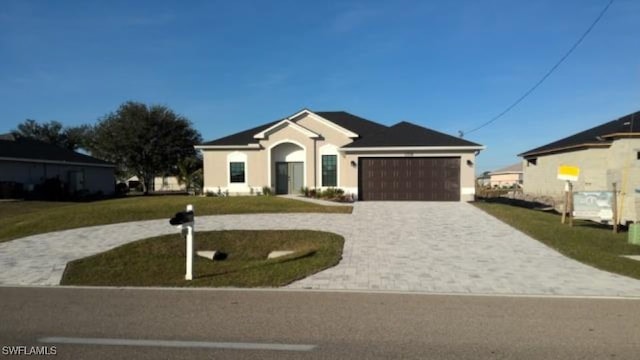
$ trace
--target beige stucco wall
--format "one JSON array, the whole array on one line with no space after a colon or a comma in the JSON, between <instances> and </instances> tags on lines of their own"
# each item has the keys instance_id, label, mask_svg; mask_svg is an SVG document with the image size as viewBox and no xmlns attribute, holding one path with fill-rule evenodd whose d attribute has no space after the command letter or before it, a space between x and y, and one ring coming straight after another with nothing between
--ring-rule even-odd
<instances>
[{"instance_id":1,"label":"beige stucco wall","mask_svg":"<svg viewBox=\"0 0 640 360\"><path fill-rule=\"evenodd\" d=\"M314 140L310 138L298 130L289 125L269 134L266 139L260 141L260 145L264 149L262 161L259 168L265 175L265 181L264 185L269 186L275 190L275 161L271 158L273 153L273 149L280 144L293 143L303 148L304 152L304 177L303 186L311 186L313 175L313 169L311 165L313 161Z\"/></svg>"},{"instance_id":2,"label":"beige stucco wall","mask_svg":"<svg viewBox=\"0 0 640 360\"><path fill-rule=\"evenodd\" d=\"M256 191L262 188L266 183L266 176L263 163L264 154L258 149L244 149L240 150L207 150L203 151L203 163L204 191L218 192L218 188L223 192L228 190L230 194L241 194L250 193L252 187ZM245 172L245 184L239 185L229 183L229 155L240 154L246 155Z\"/></svg>"},{"instance_id":3,"label":"beige stucco wall","mask_svg":"<svg viewBox=\"0 0 640 360\"><path fill-rule=\"evenodd\" d=\"M275 162L272 156L276 147L280 144L292 143L298 145L304 149L305 174L304 185L311 188L322 187L321 180L321 155L326 154L336 154L338 162L338 182L337 187L342 188L347 193L357 194L358 188L358 173L357 166L359 157L393 156L456 157L461 157L461 198L464 202L473 200L475 191L475 152L471 151L464 152L424 151L395 151L348 153L337 149L353 141L344 133L308 115L303 115L298 118L294 119L295 123L321 136L316 139L312 138L291 126L283 126L266 134L266 138L259 141L260 149L216 150L203 150L204 172L204 190L217 192L218 187L223 191L229 189L230 194L247 194L251 186L257 191L264 186L269 186L275 191ZM235 152L247 155L246 175L248 179L248 184L229 188L228 156ZM351 165L352 160L356 166ZM472 163L468 166L467 161Z\"/></svg>"},{"instance_id":4,"label":"beige stucco wall","mask_svg":"<svg viewBox=\"0 0 640 360\"><path fill-rule=\"evenodd\" d=\"M265 138L259 141L261 149L251 150L244 149L232 150L203 150L204 172L204 183L205 191L216 191L219 186L223 192L229 187L228 176L228 167L227 156L234 151L248 154L248 160L246 169L249 180L249 185L257 189L267 185L275 191L275 161L272 157L277 150L277 146L281 144L293 143L304 149L304 187L320 187L321 149L327 144L332 144L340 147L352 141L344 134L307 115L294 120L302 127L321 135L321 138L315 139L311 138L302 132L290 126L283 126L267 133ZM236 190L228 190L232 193L246 193L250 191L248 186L244 191L236 186Z\"/></svg>"},{"instance_id":5,"label":"beige stucco wall","mask_svg":"<svg viewBox=\"0 0 640 360\"><path fill-rule=\"evenodd\" d=\"M579 180L574 185L574 191L612 191L612 182L617 182L618 188L621 192L619 199L622 204L622 216L624 221L638 221L638 207L640 194L636 193L636 189L640 189L640 162L637 158L637 154L640 149L640 139L619 139L614 141L609 148L599 148L587 149L563 153L539 156L536 165L528 164L527 160L523 158L523 190L526 194L551 196L560 199L564 191L564 181L557 179L557 170L560 165L568 165L580 167Z\"/></svg>"},{"instance_id":6,"label":"beige stucco wall","mask_svg":"<svg viewBox=\"0 0 640 360\"><path fill-rule=\"evenodd\" d=\"M499 174L490 174L490 186L492 187L496 186L500 187L505 186L511 186L515 184L519 184L521 182L523 174L521 173L503 173Z\"/></svg>"},{"instance_id":7,"label":"beige stucco wall","mask_svg":"<svg viewBox=\"0 0 640 360\"><path fill-rule=\"evenodd\" d=\"M346 154L341 164L341 173L342 187L357 193L357 178L358 174L357 165L359 157L459 157L461 165L460 179L461 201L473 201L475 193L475 152L471 151L465 152L429 151L385 151L383 152L351 152ZM356 166L351 165L352 160ZM472 163L469 166L468 162Z\"/></svg>"}]
</instances>

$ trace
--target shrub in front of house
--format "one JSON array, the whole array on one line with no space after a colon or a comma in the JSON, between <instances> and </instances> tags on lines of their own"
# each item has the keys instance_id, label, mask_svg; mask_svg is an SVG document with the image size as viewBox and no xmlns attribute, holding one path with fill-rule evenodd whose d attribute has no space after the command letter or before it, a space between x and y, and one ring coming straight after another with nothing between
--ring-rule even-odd
<instances>
[{"instance_id":1,"label":"shrub in front of house","mask_svg":"<svg viewBox=\"0 0 640 360\"><path fill-rule=\"evenodd\" d=\"M345 191L342 189L333 187L329 187L324 190L320 188L316 189L304 187L300 190L305 197L313 198L322 199L341 202L353 202L355 199L352 194L345 194Z\"/></svg>"}]
</instances>

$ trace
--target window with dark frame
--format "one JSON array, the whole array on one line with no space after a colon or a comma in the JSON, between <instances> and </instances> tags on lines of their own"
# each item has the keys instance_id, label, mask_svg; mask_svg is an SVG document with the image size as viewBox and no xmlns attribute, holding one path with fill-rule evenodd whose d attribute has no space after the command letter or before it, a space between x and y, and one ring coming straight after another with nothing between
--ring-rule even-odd
<instances>
[{"instance_id":1,"label":"window with dark frame","mask_svg":"<svg viewBox=\"0 0 640 360\"><path fill-rule=\"evenodd\" d=\"M243 162L230 162L230 183L244 183L245 181L245 163Z\"/></svg>"},{"instance_id":2,"label":"window with dark frame","mask_svg":"<svg viewBox=\"0 0 640 360\"><path fill-rule=\"evenodd\" d=\"M640 151L637 151L637 159L640 160Z\"/></svg>"},{"instance_id":3,"label":"window with dark frame","mask_svg":"<svg viewBox=\"0 0 640 360\"><path fill-rule=\"evenodd\" d=\"M537 165L537 158L529 158L531 159L527 159L527 166L534 165L534 166Z\"/></svg>"},{"instance_id":4,"label":"window with dark frame","mask_svg":"<svg viewBox=\"0 0 640 360\"><path fill-rule=\"evenodd\" d=\"M330 186L334 187L337 186L337 155L322 155L322 186Z\"/></svg>"}]
</instances>

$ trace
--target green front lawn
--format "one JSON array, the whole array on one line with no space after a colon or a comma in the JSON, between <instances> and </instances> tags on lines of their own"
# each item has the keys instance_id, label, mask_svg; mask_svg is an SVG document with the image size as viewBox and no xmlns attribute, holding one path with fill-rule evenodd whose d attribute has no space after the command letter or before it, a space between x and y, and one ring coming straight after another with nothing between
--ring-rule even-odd
<instances>
[{"instance_id":1,"label":"green front lawn","mask_svg":"<svg viewBox=\"0 0 640 360\"><path fill-rule=\"evenodd\" d=\"M285 213L306 212L329 213L351 213L352 206L325 206L301 201L269 196L210 197L176 196L141 196L84 203L59 203L22 201L18 202L0 202L0 242L35 234L82 227L151 219L168 219L178 211L184 210L187 204L193 204L196 215L207 215L253 213Z\"/></svg>"},{"instance_id":2,"label":"green front lawn","mask_svg":"<svg viewBox=\"0 0 640 360\"><path fill-rule=\"evenodd\" d=\"M188 281L184 280L185 268L185 242L180 235L167 235L133 242L100 254L70 262L67 266L61 284L66 285L123 286L175 286L228 287L273 287L282 286L338 264L341 258L344 240L341 236L325 232L297 230L293 231L226 231L196 232L195 239L196 249L221 251L229 255L225 260L213 261L196 256L194 263L194 280ZM268 253L277 250L293 250L294 254L281 258L266 260Z\"/></svg>"},{"instance_id":3,"label":"green front lawn","mask_svg":"<svg viewBox=\"0 0 640 360\"><path fill-rule=\"evenodd\" d=\"M572 228L567 224L560 224L560 215L497 203L477 202L474 205L519 230L538 240L565 255L581 262L603 270L635 278L640 279L640 261L620 257L620 255L640 255L640 246L627 244L627 232L613 233L610 227L602 226L592 222L576 220Z\"/></svg>"}]
</instances>

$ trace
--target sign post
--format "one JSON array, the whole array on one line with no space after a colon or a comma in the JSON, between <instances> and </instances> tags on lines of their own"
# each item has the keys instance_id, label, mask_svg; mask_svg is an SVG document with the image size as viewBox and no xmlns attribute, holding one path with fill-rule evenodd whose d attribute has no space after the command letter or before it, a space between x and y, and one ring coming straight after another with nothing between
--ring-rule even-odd
<instances>
[{"instance_id":1,"label":"sign post","mask_svg":"<svg viewBox=\"0 0 640 360\"><path fill-rule=\"evenodd\" d=\"M614 233L618 233L617 202L617 183L613 181L612 186L613 190L612 205L612 209L613 215L612 213L613 223L613 231Z\"/></svg>"},{"instance_id":2,"label":"sign post","mask_svg":"<svg viewBox=\"0 0 640 360\"><path fill-rule=\"evenodd\" d=\"M573 224L573 184L569 181L567 181L569 189L568 193L569 195L569 208L568 212L569 220L569 224L572 228Z\"/></svg>"},{"instance_id":3,"label":"sign post","mask_svg":"<svg viewBox=\"0 0 640 360\"><path fill-rule=\"evenodd\" d=\"M565 194L563 206L563 211L561 219L561 223L565 223L567 212L569 212L569 222L572 227L573 223L573 220L571 215L572 209L573 186L572 181L574 182L578 180L580 171L579 167L573 166L562 165L558 167L557 179L566 181L565 190Z\"/></svg>"}]
</instances>

